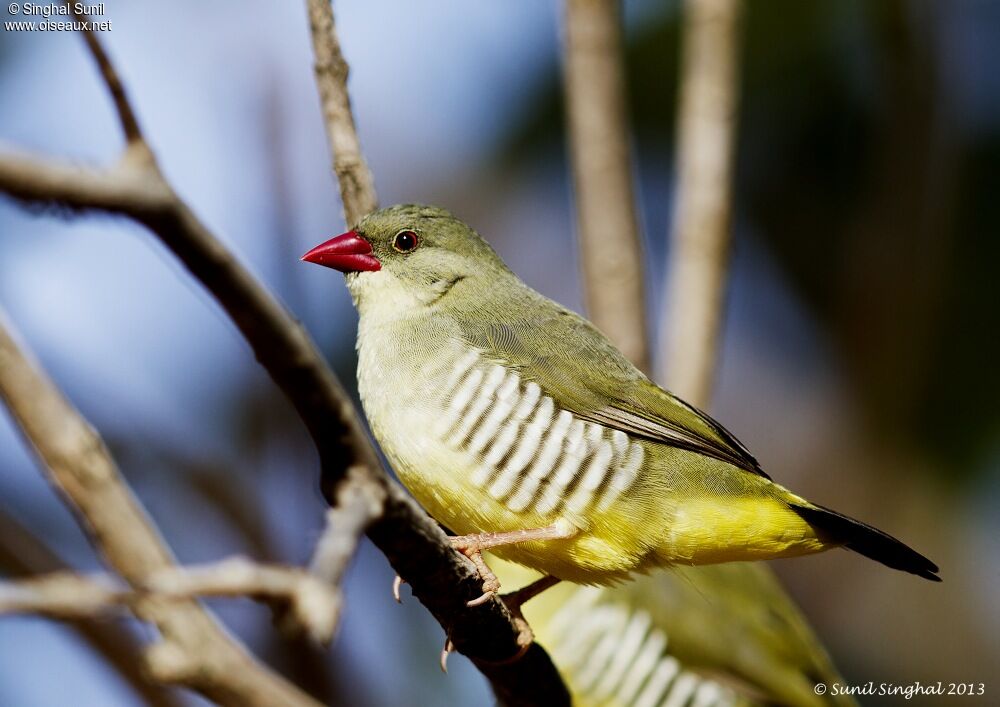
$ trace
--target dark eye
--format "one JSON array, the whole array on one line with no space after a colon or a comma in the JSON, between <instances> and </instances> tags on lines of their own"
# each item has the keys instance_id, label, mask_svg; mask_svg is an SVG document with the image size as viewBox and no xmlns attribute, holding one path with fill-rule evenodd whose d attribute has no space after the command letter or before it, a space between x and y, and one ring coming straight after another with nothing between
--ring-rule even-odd
<instances>
[{"instance_id":1,"label":"dark eye","mask_svg":"<svg viewBox=\"0 0 1000 707\"><path fill-rule=\"evenodd\" d=\"M419 239L416 233L410 230L403 230L396 234L394 238L393 245L394 249L402 253L412 252L419 244Z\"/></svg>"}]
</instances>

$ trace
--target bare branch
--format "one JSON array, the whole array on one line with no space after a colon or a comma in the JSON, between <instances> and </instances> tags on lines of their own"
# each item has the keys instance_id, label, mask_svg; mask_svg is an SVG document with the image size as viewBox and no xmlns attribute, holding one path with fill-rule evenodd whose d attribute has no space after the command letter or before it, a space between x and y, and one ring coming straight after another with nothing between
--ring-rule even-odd
<instances>
[{"instance_id":1,"label":"bare branch","mask_svg":"<svg viewBox=\"0 0 1000 707\"><path fill-rule=\"evenodd\" d=\"M10 195L27 201L60 203L75 209L97 209L132 214L148 213L166 209L170 205L171 193L149 168L153 157L142 144L130 148L125 157L113 169L99 170L74 165L43 161L35 157L10 152L0 156L0 186Z\"/></svg>"},{"instance_id":2,"label":"bare branch","mask_svg":"<svg viewBox=\"0 0 1000 707\"><path fill-rule=\"evenodd\" d=\"M315 77L320 96L333 167L338 179L347 227L351 228L364 216L378 207L373 178L361 150L347 88L349 68L342 54L336 31L331 0L307 0L312 42L315 61Z\"/></svg>"},{"instance_id":3,"label":"bare branch","mask_svg":"<svg viewBox=\"0 0 1000 707\"><path fill-rule=\"evenodd\" d=\"M649 362L641 248L635 204L627 123L621 9L619 0L566 0L565 60L564 65L571 152L577 211L577 225L584 278L587 313L593 322L641 369L648 370Z\"/></svg>"},{"instance_id":4,"label":"bare branch","mask_svg":"<svg viewBox=\"0 0 1000 707\"><path fill-rule=\"evenodd\" d=\"M83 31L82 34L90 52L97 64L104 81L110 92L126 139L129 144L138 143L143 140L138 122L117 71L107 55L96 33L91 31ZM76 3L71 0L65 0L65 4L69 7L77 21L87 20L77 12Z\"/></svg>"},{"instance_id":5,"label":"bare branch","mask_svg":"<svg viewBox=\"0 0 1000 707\"><path fill-rule=\"evenodd\" d=\"M147 581L144 590L155 594L174 598L207 597L248 597L259 601L287 603L291 611L287 624L296 630L303 630L316 643L326 643L331 639L337 623L341 606L340 594L335 588L301 568L260 564L243 557L234 557L215 563L197 566L176 567L158 572Z\"/></svg>"},{"instance_id":6,"label":"bare branch","mask_svg":"<svg viewBox=\"0 0 1000 707\"><path fill-rule=\"evenodd\" d=\"M137 589L130 589L106 575L85 576L69 571L54 572L12 582L0 582L0 613L35 613L61 619L85 618L123 607L130 608L149 598L190 599L200 597L248 598L272 604L287 605L291 610L289 625L296 630L303 630L314 642L325 643L331 639L340 609L339 595L328 584L300 568L259 564L243 557L233 557L215 563L162 569L155 572Z\"/></svg>"},{"instance_id":7,"label":"bare branch","mask_svg":"<svg viewBox=\"0 0 1000 707\"><path fill-rule=\"evenodd\" d=\"M384 493L373 494L366 489L366 481L362 468L351 468L336 492L336 497L327 513L325 530L318 543L309 570L318 578L334 586L340 585L347 567L355 552L359 539L364 533L371 519L381 515L384 502Z\"/></svg>"},{"instance_id":8,"label":"bare branch","mask_svg":"<svg viewBox=\"0 0 1000 707\"><path fill-rule=\"evenodd\" d=\"M109 565L115 568L133 588L140 588L156 572L170 569L175 564L170 552L122 478L100 437L17 345L0 316L0 396L43 463L48 477L76 513ZM156 625L162 634L162 646L150 654L149 670L160 680L182 683L225 705L316 705L312 699L262 666L226 635L208 613L193 601L166 601L152 597L134 603L135 615Z\"/></svg>"},{"instance_id":9,"label":"bare branch","mask_svg":"<svg viewBox=\"0 0 1000 707\"><path fill-rule=\"evenodd\" d=\"M675 199L670 258L669 324L667 369L662 377L673 391L697 405L706 406L710 400L721 323L730 245L733 153L738 94L737 60L738 56L740 0L686 0L684 8L684 42L677 146L679 180Z\"/></svg>"},{"instance_id":10,"label":"bare branch","mask_svg":"<svg viewBox=\"0 0 1000 707\"><path fill-rule=\"evenodd\" d=\"M178 707L181 703L174 689L150 682L142 663L143 646L137 637L126 626L110 622L78 621L69 620L67 624L81 639L117 670L142 700L152 707ZM26 577L40 574L67 570L68 566L47 545L10 515L0 509L0 568L10 577Z\"/></svg>"},{"instance_id":11,"label":"bare branch","mask_svg":"<svg viewBox=\"0 0 1000 707\"><path fill-rule=\"evenodd\" d=\"M63 620L90 618L98 614L128 606L136 599L136 595L107 576L88 577L69 571L63 571L20 580L0 583L0 614L37 614Z\"/></svg>"}]
</instances>

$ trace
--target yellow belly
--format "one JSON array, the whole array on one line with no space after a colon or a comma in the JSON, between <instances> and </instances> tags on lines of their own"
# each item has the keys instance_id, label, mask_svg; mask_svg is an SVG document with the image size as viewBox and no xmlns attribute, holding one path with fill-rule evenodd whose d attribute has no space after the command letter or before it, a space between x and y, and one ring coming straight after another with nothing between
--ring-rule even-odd
<instances>
[{"instance_id":1,"label":"yellow belly","mask_svg":"<svg viewBox=\"0 0 1000 707\"><path fill-rule=\"evenodd\" d=\"M631 572L644 571L655 563L654 549L646 540L634 537L635 522L619 509L590 519L561 515L542 515L535 512L515 512L468 481L476 470L461 453L439 449L435 454L425 457L417 470L402 459L391 459L401 481L432 517L455 534L464 535L488 532L500 532L547 527L558 522L569 523L579 531L570 539L530 542L496 548L492 552L503 558L569 581L585 584L607 584L626 579Z\"/></svg>"},{"instance_id":2,"label":"yellow belly","mask_svg":"<svg viewBox=\"0 0 1000 707\"><path fill-rule=\"evenodd\" d=\"M581 419L558 406L538 385L468 349L455 349L436 357L433 364L405 374L412 378L407 386L392 383L404 375L379 365L359 366L359 390L375 435L404 485L437 521L458 535L543 528L559 523L578 531L568 539L530 542L495 549L500 556L565 580L588 584L606 584L625 579L630 573L665 564L697 564L801 554L822 549L809 527L781 501L783 490L764 479L711 459L645 440ZM381 347L379 361L413 360L407 351L387 352ZM715 477L714 495L704 480Z\"/></svg>"}]
</instances>

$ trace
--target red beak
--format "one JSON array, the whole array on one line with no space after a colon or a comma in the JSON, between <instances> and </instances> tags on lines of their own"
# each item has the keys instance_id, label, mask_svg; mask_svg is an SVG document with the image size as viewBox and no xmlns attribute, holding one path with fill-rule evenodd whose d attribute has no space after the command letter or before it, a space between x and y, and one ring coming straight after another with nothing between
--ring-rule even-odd
<instances>
[{"instance_id":1,"label":"red beak","mask_svg":"<svg viewBox=\"0 0 1000 707\"><path fill-rule=\"evenodd\" d=\"M373 254L373 250L370 243L361 237L354 231L348 231L315 247L302 256L301 260L336 269L342 272L377 271L381 269L381 263Z\"/></svg>"}]
</instances>

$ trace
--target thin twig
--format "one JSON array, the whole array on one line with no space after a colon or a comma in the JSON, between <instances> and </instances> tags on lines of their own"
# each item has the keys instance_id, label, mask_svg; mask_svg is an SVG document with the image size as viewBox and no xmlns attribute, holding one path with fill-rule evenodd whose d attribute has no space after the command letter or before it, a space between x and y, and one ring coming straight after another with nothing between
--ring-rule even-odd
<instances>
[{"instance_id":1,"label":"thin twig","mask_svg":"<svg viewBox=\"0 0 1000 707\"><path fill-rule=\"evenodd\" d=\"M739 41L740 0L686 0L684 7L684 42L678 128L678 183L675 196L670 257L669 323L667 369L661 377L670 389L698 406L707 406L710 400L723 307L730 248L733 154L738 95L737 65Z\"/></svg>"},{"instance_id":2,"label":"thin twig","mask_svg":"<svg viewBox=\"0 0 1000 707\"><path fill-rule=\"evenodd\" d=\"M0 315L0 396L44 465L47 476L78 515L103 557L134 588L141 588L156 573L174 567L172 555L122 477L101 438L16 343ZM147 653L149 671L160 681L184 684L220 703L230 705L314 705L315 701L260 664L227 636L209 614L194 601L166 601L152 597L134 603L135 615L158 626L163 640Z\"/></svg>"},{"instance_id":3,"label":"thin twig","mask_svg":"<svg viewBox=\"0 0 1000 707\"><path fill-rule=\"evenodd\" d=\"M338 179L347 227L352 227L364 216L378 207L373 178L361 150L347 88L349 68L342 54L336 30L331 0L307 0L313 50L315 59L314 67L316 84L319 92L334 171Z\"/></svg>"},{"instance_id":4,"label":"thin twig","mask_svg":"<svg viewBox=\"0 0 1000 707\"><path fill-rule=\"evenodd\" d=\"M584 279L587 312L592 321L640 368L647 371L649 363L642 257L633 189L625 88L621 7L619 0L565 0L565 51L564 68L573 176L576 195L577 226Z\"/></svg>"},{"instance_id":5,"label":"thin twig","mask_svg":"<svg viewBox=\"0 0 1000 707\"><path fill-rule=\"evenodd\" d=\"M96 33L91 31L83 31L82 34L90 52L95 60L105 83L111 95L122 128L128 144L141 142L143 139L137 118L127 97L124 86L114 66L104 49ZM77 8L77 3L72 0L64 0L77 21L86 21L86 17L80 15Z\"/></svg>"}]
</instances>

